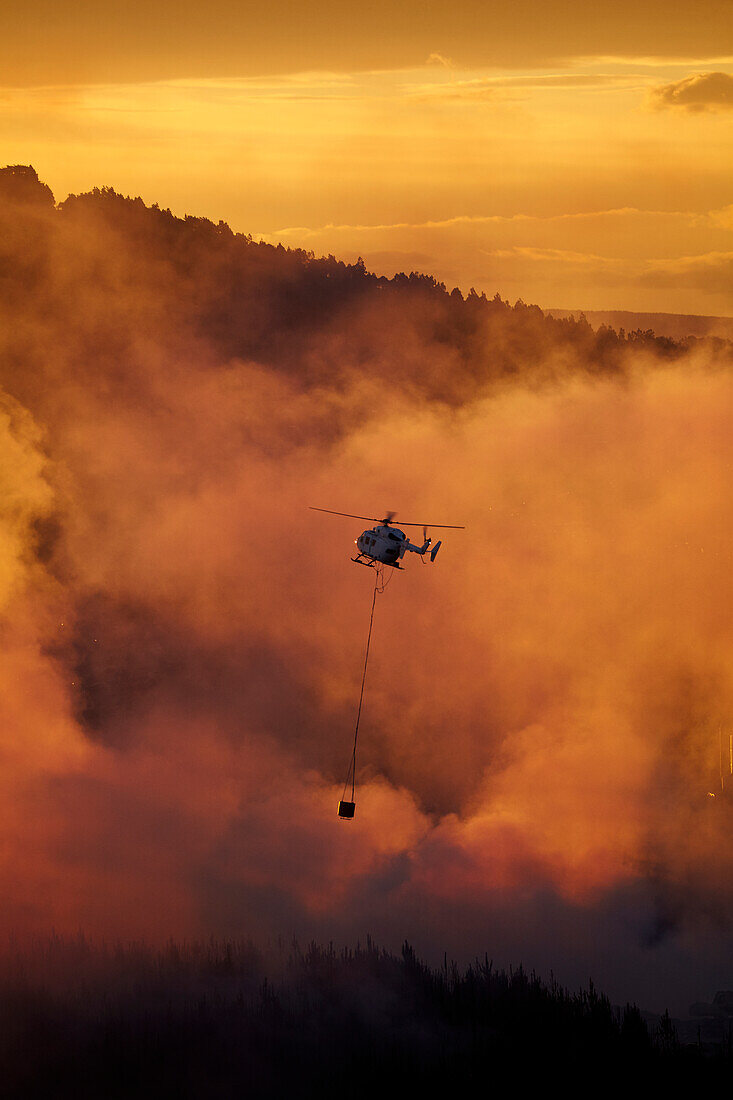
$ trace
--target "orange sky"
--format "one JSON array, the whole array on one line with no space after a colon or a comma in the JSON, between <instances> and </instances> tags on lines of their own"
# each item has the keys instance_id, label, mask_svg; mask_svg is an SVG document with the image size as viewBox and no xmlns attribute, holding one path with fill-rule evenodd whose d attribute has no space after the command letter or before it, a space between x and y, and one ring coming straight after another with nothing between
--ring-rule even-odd
<instances>
[{"instance_id":1,"label":"orange sky","mask_svg":"<svg viewBox=\"0 0 733 1100\"><path fill-rule=\"evenodd\" d=\"M173 209L227 220L236 230L353 259L359 254L379 273L416 269L432 272L447 283L558 307L729 314L733 261L733 17L727 0L657 3L520 0L513 4L375 4L257 5L218 1L203 8L190 2L142 7L134 14L117 4L11 1L0 16L0 143L6 163L32 163L58 198L104 184Z\"/></svg>"},{"instance_id":2,"label":"orange sky","mask_svg":"<svg viewBox=\"0 0 733 1100\"><path fill-rule=\"evenodd\" d=\"M189 77L244 76L321 69L343 72L373 69L404 69L419 65L434 51L454 58L459 66L526 68L596 56L663 58L712 58L731 51L731 16L729 0L665 0L598 0L590 6L582 0L515 0L510 4L488 0L443 0L427 5L420 0L373 0L368 4L330 0L316 0L308 5L282 0L263 5L252 0L212 0L204 6L194 0L162 0L148 4L125 5L102 0L5 0L0 18L0 62L5 81L11 84L121 82Z\"/></svg>"}]
</instances>

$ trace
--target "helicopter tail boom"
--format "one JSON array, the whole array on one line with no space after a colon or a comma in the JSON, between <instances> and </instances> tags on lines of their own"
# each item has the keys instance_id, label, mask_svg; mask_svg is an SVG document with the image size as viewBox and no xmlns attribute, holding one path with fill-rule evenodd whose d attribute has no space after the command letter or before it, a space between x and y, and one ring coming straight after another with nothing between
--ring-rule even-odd
<instances>
[{"instance_id":1,"label":"helicopter tail boom","mask_svg":"<svg viewBox=\"0 0 733 1100\"><path fill-rule=\"evenodd\" d=\"M432 542L431 538L426 538L422 546L413 545L407 538L403 543L404 551L412 552L422 556L427 552Z\"/></svg>"}]
</instances>

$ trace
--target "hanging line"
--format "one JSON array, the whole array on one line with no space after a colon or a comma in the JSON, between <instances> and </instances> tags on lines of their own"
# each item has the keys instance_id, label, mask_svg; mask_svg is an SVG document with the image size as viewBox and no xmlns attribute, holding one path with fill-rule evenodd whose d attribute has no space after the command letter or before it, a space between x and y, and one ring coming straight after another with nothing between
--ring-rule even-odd
<instances>
[{"instance_id":1,"label":"hanging line","mask_svg":"<svg viewBox=\"0 0 733 1100\"><path fill-rule=\"evenodd\" d=\"M378 591L384 591L384 585L380 586L380 570L376 571L367 642L364 663L356 722L352 756L349 768L346 777L343 790L342 799L345 799L345 794L351 777L351 802L354 803L355 787L355 773L357 744L360 720L367 670L376 599Z\"/></svg>"}]
</instances>

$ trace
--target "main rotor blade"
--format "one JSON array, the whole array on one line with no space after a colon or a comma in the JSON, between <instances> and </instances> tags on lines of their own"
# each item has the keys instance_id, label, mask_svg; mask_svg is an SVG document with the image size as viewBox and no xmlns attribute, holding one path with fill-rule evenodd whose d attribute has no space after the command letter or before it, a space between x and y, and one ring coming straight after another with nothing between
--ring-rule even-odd
<instances>
[{"instance_id":1,"label":"main rotor blade","mask_svg":"<svg viewBox=\"0 0 733 1100\"><path fill-rule=\"evenodd\" d=\"M467 529L462 525L453 525L416 523L399 520L398 527L407 526L423 527L429 529L433 528L448 529Z\"/></svg>"},{"instance_id":2,"label":"main rotor blade","mask_svg":"<svg viewBox=\"0 0 733 1100\"><path fill-rule=\"evenodd\" d=\"M397 513L392 512L388 513L386 517L368 517L346 513L342 513L338 511L309 506L309 510L315 510L331 514L373 522L390 524ZM399 520L399 526L410 526L445 529L465 529L464 525L447 525L429 524L410 522Z\"/></svg>"},{"instance_id":3,"label":"main rotor blade","mask_svg":"<svg viewBox=\"0 0 733 1100\"><path fill-rule=\"evenodd\" d=\"M352 514L344 513L332 510L309 506L310 510L314 510L346 517L375 522L383 522L379 517L366 517Z\"/></svg>"}]
</instances>

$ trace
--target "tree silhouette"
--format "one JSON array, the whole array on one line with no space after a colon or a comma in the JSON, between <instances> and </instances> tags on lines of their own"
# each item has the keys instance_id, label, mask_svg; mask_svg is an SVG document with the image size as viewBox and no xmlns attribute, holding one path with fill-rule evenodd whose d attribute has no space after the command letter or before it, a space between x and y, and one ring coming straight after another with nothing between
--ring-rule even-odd
<instances>
[{"instance_id":1,"label":"tree silhouette","mask_svg":"<svg viewBox=\"0 0 733 1100\"><path fill-rule=\"evenodd\" d=\"M12 165L0 169L0 201L49 207L54 205L55 200L52 191L46 184L41 182L34 168L30 166L18 165Z\"/></svg>"}]
</instances>

